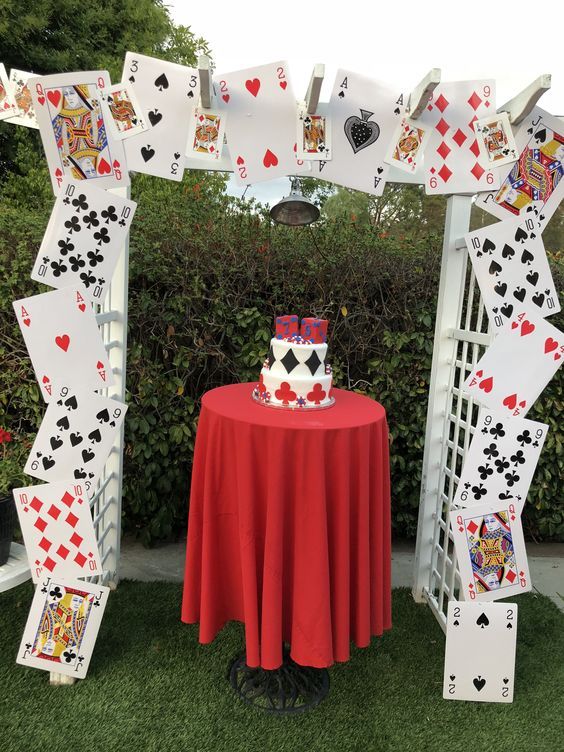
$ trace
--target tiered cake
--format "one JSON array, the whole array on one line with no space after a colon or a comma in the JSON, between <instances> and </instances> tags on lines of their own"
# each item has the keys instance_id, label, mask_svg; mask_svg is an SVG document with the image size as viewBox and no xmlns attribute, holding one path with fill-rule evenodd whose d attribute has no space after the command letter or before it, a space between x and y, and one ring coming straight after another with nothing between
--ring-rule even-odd
<instances>
[{"instance_id":1,"label":"tiered cake","mask_svg":"<svg viewBox=\"0 0 564 752\"><path fill-rule=\"evenodd\" d=\"M326 361L327 346L326 339L328 321L310 318L302 320L300 329L298 332L298 317L294 315L277 317L276 322L276 335L272 338L268 355L260 374L259 382L253 390L253 397L263 404L275 407L316 409L328 407L334 403L331 393L332 380L331 367Z\"/></svg>"}]
</instances>

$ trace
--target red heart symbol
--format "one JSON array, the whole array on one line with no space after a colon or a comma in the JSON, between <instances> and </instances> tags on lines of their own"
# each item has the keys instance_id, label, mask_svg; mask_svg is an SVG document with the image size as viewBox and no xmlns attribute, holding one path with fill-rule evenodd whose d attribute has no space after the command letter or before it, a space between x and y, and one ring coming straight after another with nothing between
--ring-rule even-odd
<instances>
[{"instance_id":1,"label":"red heart symbol","mask_svg":"<svg viewBox=\"0 0 564 752\"><path fill-rule=\"evenodd\" d=\"M49 383L50 379L46 376L45 375L42 379L42 382L45 384Z\"/></svg>"},{"instance_id":2,"label":"red heart symbol","mask_svg":"<svg viewBox=\"0 0 564 752\"><path fill-rule=\"evenodd\" d=\"M559 353L555 353L554 357L554 361L555 360L561 359L561 355Z\"/></svg>"},{"instance_id":3,"label":"red heart symbol","mask_svg":"<svg viewBox=\"0 0 564 752\"><path fill-rule=\"evenodd\" d=\"M519 403L520 407L525 408L526 404L526 401L524 400Z\"/></svg>"},{"instance_id":4,"label":"red heart symbol","mask_svg":"<svg viewBox=\"0 0 564 752\"><path fill-rule=\"evenodd\" d=\"M113 166L115 169L119 169L121 165L121 164L116 158L113 162Z\"/></svg>"},{"instance_id":5,"label":"red heart symbol","mask_svg":"<svg viewBox=\"0 0 564 752\"><path fill-rule=\"evenodd\" d=\"M260 88L260 80L257 78L245 81L245 86L250 93L255 97L256 97Z\"/></svg>"},{"instance_id":6,"label":"red heart symbol","mask_svg":"<svg viewBox=\"0 0 564 752\"><path fill-rule=\"evenodd\" d=\"M68 335L64 334L66 335L60 336L55 337L55 342L65 353L68 349L70 343L70 339Z\"/></svg>"},{"instance_id":7,"label":"red heart symbol","mask_svg":"<svg viewBox=\"0 0 564 752\"><path fill-rule=\"evenodd\" d=\"M545 340L544 349L545 354L546 354L555 350L558 346L558 342L556 341L551 337L550 337Z\"/></svg>"},{"instance_id":8,"label":"red heart symbol","mask_svg":"<svg viewBox=\"0 0 564 752\"><path fill-rule=\"evenodd\" d=\"M45 97L41 96L39 96L38 99L38 101L40 105L44 105L45 101Z\"/></svg>"},{"instance_id":9,"label":"red heart symbol","mask_svg":"<svg viewBox=\"0 0 564 752\"><path fill-rule=\"evenodd\" d=\"M227 103L228 103L230 99L230 95L228 94L224 94L222 97L223 100Z\"/></svg>"},{"instance_id":10,"label":"red heart symbol","mask_svg":"<svg viewBox=\"0 0 564 752\"><path fill-rule=\"evenodd\" d=\"M517 322L513 322L511 326L512 329L514 329L518 327L518 323Z\"/></svg>"},{"instance_id":11,"label":"red heart symbol","mask_svg":"<svg viewBox=\"0 0 564 752\"><path fill-rule=\"evenodd\" d=\"M83 312L85 311L86 305L83 303L78 305L79 309Z\"/></svg>"},{"instance_id":12,"label":"red heart symbol","mask_svg":"<svg viewBox=\"0 0 564 752\"><path fill-rule=\"evenodd\" d=\"M493 377L489 377L479 383L479 388L488 393L490 392L493 386Z\"/></svg>"},{"instance_id":13,"label":"red heart symbol","mask_svg":"<svg viewBox=\"0 0 564 752\"><path fill-rule=\"evenodd\" d=\"M287 86L287 82L286 81L283 81L279 82L280 87L284 90L285 90Z\"/></svg>"},{"instance_id":14,"label":"red heart symbol","mask_svg":"<svg viewBox=\"0 0 564 752\"><path fill-rule=\"evenodd\" d=\"M104 366L104 364L100 361L98 361L97 364L97 369L102 369Z\"/></svg>"},{"instance_id":15,"label":"red heart symbol","mask_svg":"<svg viewBox=\"0 0 564 752\"><path fill-rule=\"evenodd\" d=\"M278 165L278 159L274 153L267 149L264 156L263 161L264 166L268 168L272 166Z\"/></svg>"},{"instance_id":16,"label":"red heart symbol","mask_svg":"<svg viewBox=\"0 0 564 752\"><path fill-rule=\"evenodd\" d=\"M476 372L476 376L479 377L481 377L483 374L483 370L480 370Z\"/></svg>"},{"instance_id":17,"label":"red heart symbol","mask_svg":"<svg viewBox=\"0 0 564 752\"><path fill-rule=\"evenodd\" d=\"M57 177L61 177L63 174L60 168L57 168L55 172L55 176Z\"/></svg>"},{"instance_id":18,"label":"red heart symbol","mask_svg":"<svg viewBox=\"0 0 564 752\"><path fill-rule=\"evenodd\" d=\"M507 397L503 400L503 405L509 408L509 409L513 409L515 406L517 402L517 396L518 395L514 394Z\"/></svg>"},{"instance_id":19,"label":"red heart symbol","mask_svg":"<svg viewBox=\"0 0 564 752\"><path fill-rule=\"evenodd\" d=\"M32 321L28 318L25 318L27 319L23 319L24 326L25 325L29 327L31 322Z\"/></svg>"},{"instance_id":20,"label":"red heart symbol","mask_svg":"<svg viewBox=\"0 0 564 752\"><path fill-rule=\"evenodd\" d=\"M111 173L111 167L109 163L103 158L102 158L99 163L97 169L97 170L99 174L107 174Z\"/></svg>"},{"instance_id":21,"label":"red heart symbol","mask_svg":"<svg viewBox=\"0 0 564 752\"><path fill-rule=\"evenodd\" d=\"M521 332L520 336L525 336L531 333L535 330L535 325L528 321L528 320L524 320L521 326Z\"/></svg>"},{"instance_id":22,"label":"red heart symbol","mask_svg":"<svg viewBox=\"0 0 564 752\"><path fill-rule=\"evenodd\" d=\"M57 107L61 98L61 92L58 90L51 90L47 92L47 97L52 104L56 107Z\"/></svg>"},{"instance_id":23,"label":"red heart symbol","mask_svg":"<svg viewBox=\"0 0 564 752\"><path fill-rule=\"evenodd\" d=\"M244 160L240 155L237 159L237 165L242 165L244 164Z\"/></svg>"}]
</instances>

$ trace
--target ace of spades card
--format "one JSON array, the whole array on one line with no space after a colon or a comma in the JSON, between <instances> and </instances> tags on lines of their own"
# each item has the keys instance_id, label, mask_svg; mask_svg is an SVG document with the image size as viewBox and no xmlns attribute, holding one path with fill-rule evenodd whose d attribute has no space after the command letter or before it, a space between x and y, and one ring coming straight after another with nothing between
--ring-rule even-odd
<instances>
[{"instance_id":1,"label":"ace of spades card","mask_svg":"<svg viewBox=\"0 0 564 752\"><path fill-rule=\"evenodd\" d=\"M495 410L500 410L507 415L524 417L564 360L564 334L530 309L517 309L482 357L474 367L464 383L462 391L473 397L478 403Z\"/></svg>"},{"instance_id":2,"label":"ace of spades card","mask_svg":"<svg viewBox=\"0 0 564 752\"><path fill-rule=\"evenodd\" d=\"M518 159L512 166L501 172L501 184L498 191L490 190L477 196L476 205L500 219L519 216L536 201L541 210L539 216L540 228L544 228L558 207L564 195L564 123L540 108L536 106L532 111L519 125L515 135Z\"/></svg>"},{"instance_id":3,"label":"ace of spades card","mask_svg":"<svg viewBox=\"0 0 564 752\"><path fill-rule=\"evenodd\" d=\"M112 371L92 307L85 297L85 288L68 287L12 302L44 401L49 402L52 398L54 381L85 389L100 389L114 384Z\"/></svg>"},{"instance_id":4,"label":"ace of spades card","mask_svg":"<svg viewBox=\"0 0 564 752\"><path fill-rule=\"evenodd\" d=\"M422 128L418 121L410 120L407 116L403 116L397 126L384 159L386 163L395 166L404 171L411 173L415 172L422 162L423 154L431 134L431 128Z\"/></svg>"},{"instance_id":5,"label":"ace of spades card","mask_svg":"<svg viewBox=\"0 0 564 752\"><path fill-rule=\"evenodd\" d=\"M513 700L518 604L489 602L479 603L452 601L448 604L443 690L443 699L511 703Z\"/></svg>"},{"instance_id":6,"label":"ace of spades card","mask_svg":"<svg viewBox=\"0 0 564 752\"><path fill-rule=\"evenodd\" d=\"M283 176L303 173L310 171L310 164L297 158L297 149L295 119L296 106L286 62L281 61L215 76L215 86L218 100L228 116L226 135L236 180L241 186Z\"/></svg>"},{"instance_id":7,"label":"ace of spades card","mask_svg":"<svg viewBox=\"0 0 564 752\"><path fill-rule=\"evenodd\" d=\"M11 85L4 65L0 63L0 120L6 119L15 116L17 113L17 108Z\"/></svg>"},{"instance_id":8,"label":"ace of spades card","mask_svg":"<svg viewBox=\"0 0 564 752\"><path fill-rule=\"evenodd\" d=\"M429 103L417 120L417 124L432 131L424 155L425 186L427 194L474 193L499 186L499 171L484 168L479 162L480 152L474 128L475 122L495 111L495 82L491 80L472 80L466 81L442 83L435 89Z\"/></svg>"},{"instance_id":9,"label":"ace of spades card","mask_svg":"<svg viewBox=\"0 0 564 752\"><path fill-rule=\"evenodd\" d=\"M332 126L332 159L326 162L321 160L313 170L312 176L377 196L382 195L390 167L384 160L391 140L405 108L403 94L391 90L383 83L340 68L337 72L329 104L329 115Z\"/></svg>"},{"instance_id":10,"label":"ace of spades card","mask_svg":"<svg viewBox=\"0 0 564 752\"><path fill-rule=\"evenodd\" d=\"M44 577L53 575L59 577L85 577L102 573L102 566L97 545L95 532L85 487L81 483L65 480L60 482L14 489L13 494L33 580L36 584Z\"/></svg>"},{"instance_id":11,"label":"ace of spades card","mask_svg":"<svg viewBox=\"0 0 564 752\"><path fill-rule=\"evenodd\" d=\"M108 587L72 578L45 577L36 588L16 660L18 664L79 678L86 676L110 590Z\"/></svg>"},{"instance_id":12,"label":"ace of spades card","mask_svg":"<svg viewBox=\"0 0 564 752\"><path fill-rule=\"evenodd\" d=\"M27 460L24 470L29 475L50 482L71 478L85 486L88 496L93 496L99 478L124 419L127 408L125 404L89 391L56 386Z\"/></svg>"},{"instance_id":13,"label":"ace of spades card","mask_svg":"<svg viewBox=\"0 0 564 752\"><path fill-rule=\"evenodd\" d=\"M322 160L326 161L332 159L331 136L331 120L328 114L328 105L319 103L315 114L308 114L305 102L299 102L297 109L297 155L300 159L316 161Z\"/></svg>"},{"instance_id":14,"label":"ace of spades card","mask_svg":"<svg viewBox=\"0 0 564 752\"><path fill-rule=\"evenodd\" d=\"M465 601L489 601L509 597L532 589L529 572L520 514L515 504L499 501L494 504L484 504L450 511L450 520L461 580L461 591Z\"/></svg>"},{"instance_id":15,"label":"ace of spades card","mask_svg":"<svg viewBox=\"0 0 564 752\"><path fill-rule=\"evenodd\" d=\"M129 185L129 178L122 144L113 137L105 121L100 102L100 91L110 85L109 73L100 71L93 71L69 73L29 78L28 84L47 160L54 193L57 195L65 177L78 181L93 181L100 189Z\"/></svg>"},{"instance_id":16,"label":"ace of spades card","mask_svg":"<svg viewBox=\"0 0 564 752\"><path fill-rule=\"evenodd\" d=\"M35 74L15 69L11 69L9 78L15 101L17 110L17 114L13 117L9 118L9 122L13 124L26 126L31 128L38 129L39 127L33 105L31 93L28 86L28 80L36 75Z\"/></svg>"},{"instance_id":17,"label":"ace of spades card","mask_svg":"<svg viewBox=\"0 0 564 752\"><path fill-rule=\"evenodd\" d=\"M127 51L121 80L130 84L150 125L149 130L126 139L124 142L129 170L178 181L182 180L185 164L185 156L190 121L200 93L199 75L196 69Z\"/></svg>"},{"instance_id":18,"label":"ace of spades card","mask_svg":"<svg viewBox=\"0 0 564 752\"><path fill-rule=\"evenodd\" d=\"M518 157L518 152L507 112L493 113L488 117L482 118L474 122L474 129L477 139L480 153L479 160L481 165L487 170L493 167L500 167L515 162Z\"/></svg>"},{"instance_id":19,"label":"ace of spades card","mask_svg":"<svg viewBox=\"0 0 564 752\"><path fill-rule=\"evenodd\" d=\"M201 160L214 162L220 160L223 151L226 126L226 115L224 111L218 108L208 109L197 107L191 120L188 138L188 148L185 156Z\"/></svg>"},{"instance_id":20,"label":"ace of spades card","mask_svg":"<svg viewBox=\"0 0 564 752\"><path fill-rule=\"evenodd\" d=\"M482 407L469 450L466 454L462 471L453 502L454 506L468 507L491 502L507 502L515 504L520 514L524 505L528 492L548 430L548 425L539 422L510 416L500 410L492 411Z\"/></svg>"},{"instance_id":21,"label":"ace of spades card","mask_svg":"<svg viewBox=\"0 0 564 752\"><path fill-rule=\"evenodd\" d=\"M100 100L105 119L112 131L114 137L118 140L122 140L146 131L149 127L131 84L127 83L119 83L111 86L101 92Z\"/></svg>"},{"instance_id":22,"label":"ace of spades card","mask_svg":"<svg viewBox=\"0 0 564 752\"><path fill-rule=\"evenodd\" d=\"M538 311L540 316L547 317L561 310L541 234L533 215L525 218L511 218L467 234L465 238L475 275L481 291L492 329L500 331L517 308L524 305Z\"/></svg>"},{"instance_id":23,"label":"ace of spades card","mask_svg":"<svg viewBox=\"0 0 564 752\"><path fill-rule=\"evenodd\" d=\"M119 256L123 249L136 208L135 202L108 192L86 182L79 183L65 179L58 195L31 274L31 278L55 288L77 285L85 287L84 297L94 302L100 303L105 299Z\"/></svg>"}]
</instances>

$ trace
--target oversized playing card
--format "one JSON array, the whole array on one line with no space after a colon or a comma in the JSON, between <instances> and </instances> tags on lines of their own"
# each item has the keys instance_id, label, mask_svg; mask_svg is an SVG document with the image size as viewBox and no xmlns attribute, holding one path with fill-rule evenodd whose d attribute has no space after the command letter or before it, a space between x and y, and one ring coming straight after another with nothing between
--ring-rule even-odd
<instances>
[{"instance_id":1,"label":"oversized playing card","mask_svg":"<svg viewBox=\"0 0 564 752\"><path fill-rule=\"evenodd\" d=\"M16 116L9 118L8 122L15 124L37 129L39 127L33 105L31 93L28 87L27 83L30 78L35 77L35 74L15 69L11 69L9 78L15 101L17 110Z\"/></svg>"},{"instance_id":2,"label":"oversized playing card","mask_svg":"<svg viewBox=\"0 0 564 752\"><path fill-rule=\"evenodd\" d=\"M86 676L110 590L108 587L70 578L46 577L36 589L16 660L20 664L52 672L60 673L77 678L82 678Z\"/></svg>"},{"instance_id":3,"label":"oversized playing card","mask_svg":"<svg viewBox=\"0 0 564 752\"><path fill-rule=\"evenodd\" d=\"M299 102L297 109L297 155L300 159L317 161L332 159L332 151L331 120L328 114L328 108L326 104L318 104L316 114L308 114L305 102Z\"/></svg>"},{"instance_id":4,"label":"oversized playing card","mask_svg":"<svg viewBox=\"0 0 564 752\"><path fill-rule=\"evenodd\" d=\"M541 202L542 212L539 218L543 229L556 210L564 194L564 123L540 108L536 106L532 111L519 125L515 135L516 144L519 154L517 162L501 173L502 178L499 190L481 193L476 200L476 205L501 219L513 216L518 216L535 201Z\"/></svg>"},{"instance_id":5,"label":"oversized playing card","mask_svg":"<svg viewBox=\"0 0 564 752\"><path fill-rule=\"evenodd\" d=\"M84 295L91 301L101 303L106 295L119 257L123 249L136 207L135 202L108 192L87 182L79 183L65 179L57 198L31 274L31 278L56 288L67 287L71 285L82 285L85 290Z\"/></svg>"},{"instance_id":6,"label":"oversized playing card","mask_svg":"<svg viewBox=\"0 0 564 752\"><path fill-rule=\"evenodd\" d=\"M102 90L100 94L100 100L105 119L116 139L122 140L146 131L149 127L144 115L140 104L130 83L119 83L111 86L107 89Z\"/></svg>"},{"instance_id":7,"label":"oversized playing card","mask_svg":"<svg viewBox=\"0 0 564 752\"><path fill-rule=\"evenodd\" d=\"M518 157L518 152L507 112L493 113L474 122L474 128L480 152L479 159L480 164L487 170L493 167L498 167L515 162Z\"/></svg>"},{"instance_id":8,"label":"oversized playing card","mask_svg":"<svg viewBox=\"0 0 564 752\"><path fill-rule=\"evenodd\" d=\"M92 307L85 297L85 288L65 288L19 300L12 303L30 356L41 392L46 402L51 401L54 380L72 387L95 390L112 385L114 381L112 372Z\"/></svg>"},{"instance_id":9,"label":"oversized playing card","mask_svg":"<svg viewBox=\"0 0 564 752\"><path fill-rule=\"evenodd\" d=\"M464 235L476 277L493 330L501 330L517 308L524 306L536 310L543 318L561 310L540 230L533 215L520 218L511 218Z\"/></svg>"},{"instance_id":10,"label":"oversized playing card","mask_svg":"<svg viewBox=\"0 0 564 752\"><path fill-rule=\"evenodd\" d=\"M0 120L12 117L17 114L17 109L12 87L11 87L7 73L4 65L0 62Z\"/></svg>"},{"instance_id":11,"label":"oversized playing card","mask_svg":"<svg viewBox=\"0 0 564 752\"><path fill-rule=\"evenodd\" d=\"M443 699L510 703L513 699L518 605L513 603L477 603L450 601L448 605L443 692Z\"/></svg>"},{"instance_id":12,"label":"oversized playing card","mask_svg":"<svg viewBox=\"0 0 564 752\"><path fill-rule=\"evenodd\" d=\"M308 171L310 167L301 160L302 164L298 164L295 120L296 104L290 81L286 62L282 61L265 65L215 76L218 100L228 115L226 135L237 181L243 185Z\"/></svg>"},{"instance_id":13,"label":"oversized playing card","mask_svg":"<svg viewBox=\"0 0 564 752\"><path fill-rule=\"evenodd\" d=\"M110 85L109 74L105 71L88 71L29 78L28 83L47 160L54 193L58 193L65 177L80 181L92 181L98 188L108 188L129 185L129 179L123 147L109 132L100 104L100 91Z\"/></svg>"},{"instance_id":14,"label":"oversized playing card","mask_svg":"<svg viewBox=\"0 0 564 752\"><path fill-rule=\"evenodd\" d=\"M474 368L464 383L462 391L472 396L479 403L494 410L500 410L507 415L524 417L564 360L564 334L530 309L517 309Z\"/></svg>"},{"instance_id":15,"label":"oversized playing card","mask_svg":"<svg viewBox=\"0 0 564 752\"><path fill-rule=\"evenodd\" d=\"M391 90L382 82L345 70L338 69L329 104L329 115L331 119L333 145L331 162L320 161L313 168L312 176L374 195L382 195L390 166L384 160L398 123L404 110L404 98L401 92Z\"/></svg>"},{"instance_id":16,"label":"oversized playing card","mask_svg":"<svg viewBox=\"0 0 564 752\"><path fill-rule=\"evenodd\" d=\"M414 121L403 115L391 139L385 158L385 162L404 171L412 173L422 164L423 154L431 134L430 127L423 128L418 121Z\"/></svg>"},{"instance_id":17,"label":"oversized playing card","mask_svg":"<svg viewBox=\"0 0 564 752\"><path fill-rule=\"evenodd\" d=\"M209 109L197 107L191 119L188 137L188 148L186 155L190 157L208 162L215 162L221 159L223 149L226 125L226 113L219 108Z\"/></svg>"},{"instance_id":18,"label":"oversized playing card","mask_svg":"<svg viewBox=\"0 0 564 752\"><path fill-rule=\"evenodd\" d=\"M65 480L60 482L14 489L13 494L33 580L36 584L43 578L53 575L59 577L85 577L103 573L88 498L83 484Z\"/></svg>"},{"instance_id":19,"label":"oversized playing card","mask_svg":"<svg viewBox=\"0 0 564 752\"><path fill-rule=\"evenodd\" d=\"M27 474L51 482L71 478L84 485L89 496L94 495L99 478L124 419L127 408L125 404L89 391L56 386L53 395L34 442L24 469Z\"/></svg>"},{"instance_id":20,"label":"oversized playing card","mask_svg":"<svg viewBox=\"0 0 564 752\"><path fill-rule=\"evenodd\" d=\"M505 411L492 411L482 407L479 421L466 457L453 502L455 506L467 507L485 503L509 502L515 504L518 510L522 511L548 430L548 426L542 423L507 415Z\"/></svg>"},{"instance_id":21,"label":"oversized playing card","mask_svg":"<svg viewBox=\"0 0 564 752\"><path fill-rule=\"evenodd\" d=\"M127 51L121 80L130 84L151 127L148 131L129 138L124 142L129 170L153 175L181 182L184 170L189 126L193 111L199 97L199 77L196 69Z\"/></svg>"},{"instance_id":22,"label":"oversized playing card","mask_svg":"<svg viewBox=\"0 0 564 752\"><path fill-rule=\"evenodd\" d=\"M519 511L514 503L498 502L494 504L486 504L450 511L450 519L455 549L460 571L461 591L465 600L489 601L509 597L532 589Z\"/></svg>"},{"instance_id":23,"label":"oversized playing card","mask_svg":"<svg viewBox=\"0 0 564 752\"><path fill-rule=\"evenodd\" d=\"M429 127L432 133L425 151L425 186L427 194L473 193L498 186L500 179L499 173L493 169L486 170L479 162L480 151L474 128L477 120L495 112L495 83L492 79L441 83L435 90L426 108L416 122L422 127Z\"/></svg>"}]
</instances>

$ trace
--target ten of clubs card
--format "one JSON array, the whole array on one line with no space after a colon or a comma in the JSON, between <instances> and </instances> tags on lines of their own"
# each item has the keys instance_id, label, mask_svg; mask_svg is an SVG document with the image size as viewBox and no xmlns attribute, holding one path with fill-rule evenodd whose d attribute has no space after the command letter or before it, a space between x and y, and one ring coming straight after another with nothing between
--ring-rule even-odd
<instances>
[{"instance_id":1,"label":"ten of clubs card","mask_svg":"<svg viewBox=\"0 0 564 752\"><path fill-rule=\"evenodd\" d=\"M518 605L513 603L478 603L451 601L448 605L443 691L443 699L511 703L513 699Z\"/></svg>"}]
</instances>

